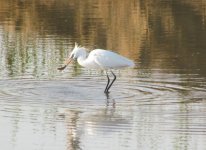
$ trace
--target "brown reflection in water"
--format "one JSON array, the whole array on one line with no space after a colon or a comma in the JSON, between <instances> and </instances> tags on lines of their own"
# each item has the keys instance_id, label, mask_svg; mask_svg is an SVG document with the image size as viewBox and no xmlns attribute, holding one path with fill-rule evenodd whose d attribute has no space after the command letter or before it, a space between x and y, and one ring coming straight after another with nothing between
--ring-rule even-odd
<instances>
[{"instance_id":1,"label":"brown reflection in water","mask_svg":"<svg viewBox=\"0 0 206 150\"><path fill-rule=\"evenodd\" d=\"M79 113L81 112L75 111L66 111L64 115L67 127L67 149L69 150L73 150L80 149L80 140L79 142L80 137L77 126L77 124L79 117Z\"/></svg>"},{"instance_id":2,"label":"brown reflection in water","mask_svg":"<svg viewBox=\"0 0 206 150\"><path fill-rule=\"evenodd\" d=\"M184 69L200 69L200 72L206 74L205 65L206 65L204 60L206 56L206 52L205 51L206 47L206 43L204 42L206 38L206 26L204 22L205 14L205 5L200 5L204 2L196 0L196 1L183 3L182 1L144 1L142 4L143 7L141 7L145 13L147 17L147 21L148 31L147 38L142 44L142 62L145 62L145 66L153 68L159 68ZM198 6L199 8L197 12Z\"/></svg>"}]
</instances>

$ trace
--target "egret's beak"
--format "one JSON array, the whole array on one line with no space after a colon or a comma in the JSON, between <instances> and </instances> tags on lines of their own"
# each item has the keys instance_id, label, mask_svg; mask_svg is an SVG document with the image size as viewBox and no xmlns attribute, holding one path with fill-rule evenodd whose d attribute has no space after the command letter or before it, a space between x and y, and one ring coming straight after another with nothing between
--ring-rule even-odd
<instances>
[{"instance_id":1,"label":"egret's beak","mask_svg":"<svg viewBox=\"0 0 206 150\"><path fill-rule=\"evenodd\" d=\"M65 69L70 63L73 59L71 58L69 58L65 61L65 65L61 67L57 68L57 69L61 71Z\"/></svg>"}]
</instances>

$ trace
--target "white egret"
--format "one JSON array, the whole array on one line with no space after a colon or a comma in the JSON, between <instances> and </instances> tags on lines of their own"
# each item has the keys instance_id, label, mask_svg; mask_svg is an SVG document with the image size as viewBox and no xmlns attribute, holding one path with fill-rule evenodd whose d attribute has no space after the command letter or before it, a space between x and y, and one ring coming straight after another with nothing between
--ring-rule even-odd
<instances>
[{"instance_id":1,"label":"white egret","mask_svg":"<svg viewBox=\"0 0 206 150\"><path fill-rule=\"evenodd\" d=\"M116 79L116 75L113 73L112 69L119 69L127 67L132 67L134 66L134 62L131 60L118 54L111 51L101 49L97 49L93 50L87 55L86 49L83 47L77 45L79 44L75 43L75 46L71 53L69 57L65 62L65 65L62 67L58 68L58 70L64 70L67 66L72 60L77 60L77 62L82 66L91 69L99 69L104 70L106 71L107 79L107 83L104 93L108 94L109 92L109 90ZM111 83L110 84L110 79L108 73L108 71L112 71L111 72L114 77Z\"/></svg>"}]
</instances>

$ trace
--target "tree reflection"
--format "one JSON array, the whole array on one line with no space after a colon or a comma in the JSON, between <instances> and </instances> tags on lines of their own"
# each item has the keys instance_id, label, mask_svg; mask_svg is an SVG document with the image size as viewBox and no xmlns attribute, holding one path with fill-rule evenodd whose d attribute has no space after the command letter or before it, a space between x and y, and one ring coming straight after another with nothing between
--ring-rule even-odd
<instances>
[{"instance_id":1,"label":"tree reflection","mask_svg":"<svg viewBox=\"0 0 206 150\"><path fill-rule=\"evenodd\" d=\"M147 38L142 44L142 56L144 56L142 62L144 59L148 60L147 67L156 68L168 68L168 67L176 69L187 69L195 71L200 70L200 73L204 74L206 73L204 68L205 64L204 58L206 57L205 49L206 47L204 40L206 39L205 34L206 27L202 20L204 19L204 9L201 8L200 10L196 11L196 3L184 3L180 1L172 1L167 3L163 1L157 1L153 2L149 1L144 1L142 5L146 5L150 8L142 7L147 16L148 30ZM149 51L145 54L145 51Z\"/></svg>"},{"instance_id":2,"label":"tree reflection","mask_svg":"<svg viewBox=\"0 0 206 150\"><path fill-rule=\"evenodd\" d=\"M78 132L77 124L79 116L79 113L81 112L75 111L67 111L65 114L65 118L67 126L67 149L70 150L74 150L81 149L80 146L80 142L79 140L80 136Z\"/></svg>"},{"instance_id":3,"label":"tree reflection","mask_svg":"<svg viewBox=\"0 0 206 150\"><path fill-rule=\"evenodd\" d=\"M147 0L141 1L131 0L131 2L114 0L94 1L88 0L84 1L70 0L51 1L45 0L38 1L34 0L28 1L15 0L13 1L1 0L0 9L0 25L2 29L0 34L2 40L4 41L0 48L5 47L7 64L1 70L8 69L9 75L21 75L28 71L30 74L43 74L40 72L54 72L51 68L56 68L55 63L60 63L66 55L68 48L71 48L73 43L77 42L91 49L97 47L114 50L141 63L141 67L152 68L164 68L198 70L201 74L205 74L205 60L206 54L205 50L206 46L205 41L206 30L205 21L205 2L200 0L194 1L171 1L163 0L153 1ZM30 73L32 69L26 70L33 67L33 73Z\"/></svg>"}]
</instances>

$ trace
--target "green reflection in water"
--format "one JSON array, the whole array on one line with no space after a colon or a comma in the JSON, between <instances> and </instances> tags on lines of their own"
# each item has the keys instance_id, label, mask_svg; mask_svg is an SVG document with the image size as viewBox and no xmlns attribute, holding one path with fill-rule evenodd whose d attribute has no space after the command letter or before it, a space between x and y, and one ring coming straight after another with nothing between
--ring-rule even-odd
<instances>
[{"instance_id":1,"label":"green reflection in water","mask_svg":"<svg viewBox=\"0 0 206 150\"><path fill-rule=\"evenodd\" d=\"M27 73L29 67L34 69L29 73L38 76L42 73L44 74L46 70L51 73L51 68L60 63L72 47L74 42L78 42L90 49L97 47L98 48L112 49L137 61L143 68L174 69L185 69L205 75L205 60L206 55L205 32L206 30L204 22L205 17L203 8L197 9L202 2L190 3L178 1L142 1L138 2L134 0L130 3L126 2L119 2L111 3L108 1L101 1L95 2L87 0L83 2L70 0L70 1L49 2L45 1L15 1L11 3L10 1L1 0L0 9L2 7L0 23L2 27L1 34L3 43L1 46L6 52L6 60L7 64L4 69L8 69L8 76L18 76Z\"/></svg>"}]
</instances>

